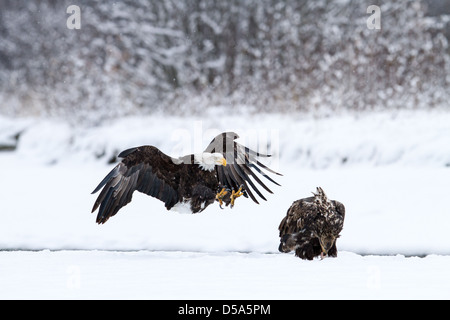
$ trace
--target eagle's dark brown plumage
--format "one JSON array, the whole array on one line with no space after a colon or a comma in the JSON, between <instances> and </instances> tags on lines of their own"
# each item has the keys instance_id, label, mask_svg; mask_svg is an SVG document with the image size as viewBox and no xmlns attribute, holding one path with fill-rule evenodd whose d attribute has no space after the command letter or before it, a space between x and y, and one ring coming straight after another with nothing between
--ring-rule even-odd
<instances>
[{"instance_id":1,"label":"eagle's dark brown plumage","mask_svg":"<svg viewBox=\"0 0 450 320\"><path fill-rule=\"evenodd\" d=\"M279 252L289 252L295 249L295 255L303 259L312 260L314 257L327 255L333 257L337 257L337 252L336 241L342 231L345 217L345 208L343 204L337 201L328 199L322 188L318 187L317 193L313 193L313 197L306 198L295 201L288 210L286 215L282 220L279 226L280 243L279 248Z\"/></svg>"},{"instance_id":2,"label":"eagle's dark brown plumage","mask_svg":"<svg viewBox=\"0 0 450 320\"><path fill-rule=\"evenodd\" d=\"M213 139L204 152L200 154L193 154L178 158L172 158L153 146L144 146L128 149L118 155L124 159L104 178L92 193L102 190L94 204L92 212L99 210L96 221L100 223L104 223L132 200L133 191L138 191L156 198L162 201L168 210L181 208L191 213L197 213L202 211L208 206L216 201L233 206L235 199L241 195L251 198L254 202L258 202L253 192L266 200L249 177L251 177L268 192L273 193L258 177L254 171L259 173L273 183L278 184L264 173L260 168L276 174L280 175L259 162L257 158L270 156L253 151L234 141L239 136L232 132L224 132Z\"/></svg>"}]
</instances>

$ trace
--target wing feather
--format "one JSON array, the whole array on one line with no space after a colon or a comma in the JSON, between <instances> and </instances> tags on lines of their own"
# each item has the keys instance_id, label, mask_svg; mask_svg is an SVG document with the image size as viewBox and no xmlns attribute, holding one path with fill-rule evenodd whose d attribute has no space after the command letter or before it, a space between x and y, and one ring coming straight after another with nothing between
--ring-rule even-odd
<instances>
[{"instance_id":1,"label":"wing feather","mask_svg":"<svg viewBox=\"0 0 450 320\"><path fill-rule=\"evenodd\" d=\"M248 186L245 179L238 173L236 169L239 168L237 165L227 165L227 167L225 170L229 169L235 178L235 179L238 183L239 187L240 186L242 185L245 190L250 197L255 203L259 204L259 203L251 191L251 190ZM265 198L262 199L266 200Z\"/></svg>"},{"instance_id":2,"label":"wing feather","mask_svg":"<svg viewBox=\"0 0 450 320\"><path fill-rule=\"evenodd\" d=\"M249 175L255 179L255 181L259 184L268 192L272 194L274 193L261 181L257 175L255 175L253 171L252 172L248 166L242 166L242 169ZM252 183L252 187L255 188L257 188L253 185ZM250 178L249 181L251 181Z\"/></svg>"},{"instance_id":3,"label":"wing feather","mask_svg":"<svg viewBox=\"0 0 450 320\"><path fill-rule=\"evenodd\" d=\"M244 186L246 186L246 191L250 190L247 186L245 182L248 182L253 189L263 200L267 201L267 200L257 188L248 175L245 171L245 167L243 166L238 165L234 165L234 167L240 176L243 177L244 182ZM264 187L268 189L270 193L272 193L267 187L262 184ZM254 174L250 171L252 170L247 170L252 174ZM254 200L257 200L255 199L251 198Z\"/></svg>"},{"instance_id":4,"label":"wing feather","mask_svg":"<svg viewBox=\"0 0 450 320\"><path fill-rule=\"evenodd\" d=\"M273 183L279 186L281 186L280 184L275 181L270 177L266 174L259 168L254 164L250 163L248 166L251 168L255 169L257 172Z\"/></svg>"},{"instance_id":5,"label":"wing feather","mask_svg":"<svg viewBox=\"0 0 450 320\"><path fill-rule=\"evenodd\" d=\"M211 152L222 153L227 162L227 166L216 166L217 175L220 185L235 190L242 186L256 204L258 201L253 193L254 191L262 200L267 200L258 188L258 185L265 189L268 193L273 193L259 178L256 173L261 175L276 185L280 185L260 169L262 168L269 172L278 175L282 175L258 161L258 157L270 157L271 155L257 152L234 141L240 136L233 132L224 132L214 138L204 151Z\"/></svg>"},{"instance_id":6,"label":"wing feather","mask_svg":"<svg viewBox=\"0 0 450 320\"><path fill-rule=\"evenodd\" d=\"M178 190L178 184L177 175L183 164L176 164L171 158L152 146L142 146L142 147L127 149L119 155L125 157L100 183L92 193L95 193L102 189L93 207L92 213L99 209L96 219L97 223L105 223L110 217L115 215L122 207L127 205L132 199L133 191L138 191L156 198L164 202L167 209L169 209L179 201L180 197Z\"/></svg>"}]
</instances>

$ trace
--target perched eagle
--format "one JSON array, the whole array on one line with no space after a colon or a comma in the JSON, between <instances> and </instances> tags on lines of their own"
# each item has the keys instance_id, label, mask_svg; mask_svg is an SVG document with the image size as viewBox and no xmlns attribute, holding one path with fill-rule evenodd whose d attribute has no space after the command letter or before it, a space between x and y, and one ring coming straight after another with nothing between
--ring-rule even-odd
<instances>
[{"instance_id":1,"label":"perched eagle","mask_svg":"<svg viewBox=\"0 0 450 320\"><path fill-rule=\"evenodd\" d=\"M320 255L322 259L326 255L333 257L337 257L336 239L339 237L343 227L345 215L345 208L343 204L337 201L328 199L322 188L318 187L317 193L313 193L313 197L306 198L295 201L288 210L286 217L284 217L279 226L280 243L279 248L279 252L289 252L294 250L297 257L310 260Z\"/></svg>"},{"instance_id":2,"label":"perched eagle","mask_svg":"<svg viewBox=\"0 0 450 320\"><path fill-rule=\"evenodd\" d=\"M249 197L258 204L254 192L265 201L266 199L253 182L250 177L267 191L273 193L256 175L255 171L276 185L280 185L260 169L262 168L274 174L281 175L258 161L257 157L270 157L270 155L262 154L249 149L234 141L240 136L233 132L224 132L214 138L203 153L187 155L179 158L172 158L153 146L142 146L129 149L120 153L119 157L123 159L99 184L92 194L102 189L93 207L92 212L99 208L96 222L100 224L104 223L132 200L132 194L136 190L161 200L167 209L181 209L191 213L199 213L215 201L233 207L236 198L242 195Z\"/></svg>"}]
</instances>

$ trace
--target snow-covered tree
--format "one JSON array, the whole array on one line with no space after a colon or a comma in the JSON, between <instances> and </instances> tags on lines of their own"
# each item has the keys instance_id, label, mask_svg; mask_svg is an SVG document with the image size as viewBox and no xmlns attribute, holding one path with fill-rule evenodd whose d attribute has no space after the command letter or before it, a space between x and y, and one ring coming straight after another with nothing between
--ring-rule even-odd
<instances>
[{"instance_id":1,"label":"snow-covered tree","mask_svg":"<svg viewBox=\"0 0 450 320\"><path fill-rule=\"evenodd\" d=\"M106 118L133 113L158 111L181 112L202 110L212 105L251 106L256 110L273 111L350 110L368 110L382 108L416 108L447 107L450 96L450 51L448 43L449 13L436 14L436 1L432 5L434 16L427 15L430 0L367 1L245 0L172 0L68 1L41 0L37 1L4 0L0 4L0 112L11 115L30 114L58 115L94 124ZM68 5L78 5L81 9L81 30L69 30L66 25ZM377 4L381 11L381 30L369 29L367 6ZM441 8L449 8L448 3L439 1Z\"/></svg>"}]
</instances>

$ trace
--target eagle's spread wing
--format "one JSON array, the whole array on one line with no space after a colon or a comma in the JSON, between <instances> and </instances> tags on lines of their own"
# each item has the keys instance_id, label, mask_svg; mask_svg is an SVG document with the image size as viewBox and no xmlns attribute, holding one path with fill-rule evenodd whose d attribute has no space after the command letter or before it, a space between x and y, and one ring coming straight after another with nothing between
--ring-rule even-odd
<instances>
[{"instance_id":1,"label":"eagle's spread wing","mask_svg":"<svg viewBox=\"0 0 450 320\"><path fill-rule=\"evenodd\" d=\"M252 177L256 183L265 189L268 193L273 193L260 179L255 173L254 170L273 183L279 186L279 184L267 175L261 168L276 175L282 175L274 171L258 161L258 157L270 157L271 155L262 154L252 150L234 141L239 137L235 132L224 132L214 138L205 150L205 152L214 153L221 153L226 160L227 166L216 166L217 175L221 186L236 190L243 186L245 196L249 195L252 200L256 203L258 202L252 191L256 192L263 200L267 200L264 196L258 189L254 182L249 178ZM248 186L250 185L252 189Z\"/></svg>"},{"instance_id":2,"label":"eagle's spread wing","mask_svg":"<svg viewBox=\"0 0 450 320\"><path fill-rule=\"evenodd\" d=\"M166 155L156 148L152 146L144 146L125 150L118 156L124 158L100 183L92 193L94 194L103 188L98 197L93 207L92 213L100 206L96 221L98 223L105 223L110 217L115 215L120 209L131 201L133 192L136 190L156 198L164 202L167 209L169 209L179 201L178 185L180 165L172 158Z\"/></svg>"}]
</instances>

